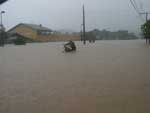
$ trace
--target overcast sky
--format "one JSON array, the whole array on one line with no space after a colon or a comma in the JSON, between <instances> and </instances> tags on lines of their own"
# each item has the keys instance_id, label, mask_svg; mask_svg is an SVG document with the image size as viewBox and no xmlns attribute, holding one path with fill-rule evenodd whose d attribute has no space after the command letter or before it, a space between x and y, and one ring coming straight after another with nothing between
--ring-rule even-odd
<instances>
[{"instance_id":1,"label":"overcast sky","mask_svg":"<svg viewBox=\"0 0 150 113\"><path fill-rule=\"evenodd\" d=\"M100 29L115 30L120 30L118 29L133 31L138 31L139 27L144 21L141 20L130 3L130 0L9 0L9 1L1 6L1 10L5 10L6 12L3 16L3 21L5 25L8 29L19 23L26 23L41 24L54 30L67 29L75 30L76 31L80 31L81 27L82 19L82 7L83 3L85 4L86 16L86 29L89 30L96 28ZM144 10L150 11L150 0L136 0L138 5L139 9ZM144 20L144 15L143 18Z\"/></svg>"}]
</instances>

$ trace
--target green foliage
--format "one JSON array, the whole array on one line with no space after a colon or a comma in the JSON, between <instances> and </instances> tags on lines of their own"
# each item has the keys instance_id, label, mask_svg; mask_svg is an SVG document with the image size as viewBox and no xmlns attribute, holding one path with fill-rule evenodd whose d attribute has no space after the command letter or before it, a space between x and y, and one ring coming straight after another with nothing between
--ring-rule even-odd
<instances>
[{"instance_id":1,"label":"green foliage","mask_svg":"<svg viewBox=\"0 0 150 113\"><path fill-rule=\"evenodd\" d=\"M148 20L145 24L141 26L141 29L143 33L144 37L150 37L150 20Z\"/></svg>"},{"instance_id":2,"label":"green foliage","mask_svg":"<svg viewBox=\"0 0 150 113\"><path fill-rule=\"evenodd\" d=\"M8 37L7 38L7 33L5 31L1 30L0 33L0 46L4 46L5 42Z\"/></svg>"},{"instance_id":3,"label":"green foliage","mask_svg":"<svg viewBox=\"0 0 150 113\"><path fill-rule=\"evenodd\" d=\"M21 38L18 38L14 40L14 44L17 45L25 45L26 43L26 41L25 40Z\"/></svg>"}]
</instances>

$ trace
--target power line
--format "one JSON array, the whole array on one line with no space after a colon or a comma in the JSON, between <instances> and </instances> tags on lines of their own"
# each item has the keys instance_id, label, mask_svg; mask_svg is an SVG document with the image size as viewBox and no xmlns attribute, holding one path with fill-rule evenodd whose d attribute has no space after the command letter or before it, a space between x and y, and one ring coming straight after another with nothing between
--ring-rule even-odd
<instances>
[{"instance_id":1,"label":"power line","mask_svg":"<svg viewBox=\"0 0 150 113\"><path fill-rule=\"evenodd\" d=\"M138 11L133 1L131 0L130 1L130 2L137 13L138 13Z\"/></svg>"},{"instance_id":2,"label":"power line","mask_svg":"<svg viewBox=\"0 0 150 113\"><path fill-rule=\"evenodd\" d=\"M141 15L137 2L136 1L138 0L133 0L134 3L138 13L139 17L144 21L143 17ZM140 4L141 4L141 3L140 2Z\"/></svg>"},{"instance_id":3,"label":"power line","mask_svg":"<svg viewBox=\"0 0 150 113\"><path fill-rule=\"evenodd\" d=\"M135 0L138 2L140 10L143 11L143 4L141 0Z\"/></svg>"},{"instance_id":4,"label":"power line","mask_svg":"<svg viewBox=\"0 0 150 113\"><path fill-rule=\"evenodd\" d=\"M139 15L140 18L143 22L143 19L139 11L138 6L135 0L130 0L130 2L138 15Z\"/></svg>"},{"instance_id":5,"label":"power line","mask_svg":"<svg viewBox=\"0 0 150 113\"><path fill-rule=\"evenodd\" d=\"M139 9L136 1L134 0L132 0L135 6L137 11L139 12Z\"/></svg>"},{"instance_id":6,"label":"power line","mask_svg":"<svg viewBox=\"0 0 150 113\"><path fill-rule=\"evenodd\" d=\"M139 12L140 15L145 15L146 19L146 23L148 20L148 16L150 13L150 12ZM137 4L135 0L133 0L136 6L137 6L137 10L138 8ZM143 9L142 1L141 3L140 1L141 7ZM138 9L138 11L139 11L139 10Z\"/></svg>"},{"instance_id":7,"label":"power line","mask_svg":"<svg viewBox=\"0 0 150 113\"><path fill-rule=\"evenodd\" d=\"M150 13L150 12L143 12L139 14L144 15L146 16L146 23L148 20L148 16Z\"/></svg>"}]
</instances>

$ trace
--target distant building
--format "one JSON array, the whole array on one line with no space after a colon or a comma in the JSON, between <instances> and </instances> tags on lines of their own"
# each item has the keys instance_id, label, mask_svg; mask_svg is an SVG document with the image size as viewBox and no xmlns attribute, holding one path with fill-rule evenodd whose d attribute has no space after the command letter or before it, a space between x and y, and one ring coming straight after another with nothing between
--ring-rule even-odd
<instances>
[{"instance_id":1,"label":"distant building","mask_svg":"<svg viewBox=\"0 0 150 113\"><path fill-rule=\"evenodd\" d=\"M57 41L61 41L74 40L80 40L80 36L76 35L68 35L56 34L50 29L41 25L29 24L28 24L23 23L19 24L9 30L8 33L11 39L12 35L14 39L14 37L19 38L23 38L39 42Z\"/></svg>"}]
</instances>

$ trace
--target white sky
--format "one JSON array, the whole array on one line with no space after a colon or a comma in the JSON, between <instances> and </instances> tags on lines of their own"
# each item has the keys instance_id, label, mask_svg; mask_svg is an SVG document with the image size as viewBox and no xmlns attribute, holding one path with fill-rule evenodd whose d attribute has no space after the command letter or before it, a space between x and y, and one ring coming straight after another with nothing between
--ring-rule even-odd
<instances>
[{"instance_id":1,"label":"white sky","mask_svg":"<svg viewBox=\"0 0 150 113\"><path fill-rule=\"evenodd\" d=\"M96 28L100 29L115 30L119 30L119 29L132 31L133 32L137 32L140 27L139 26L145 21L141 21L141 20L138 15L135 11L130 3L130 0L9 0L9 1L1 6L1 10L5 10L6 12L3 16L3 20L4 24L7 28L8 29L19 23L26 23L41 24L54 30L67 29L75 30L76 31L80 31L81 27L82 19L82 7L83 3L85 4L86 16L86 29L89 30ZM150 0L136 0L140 9L142 10L142 9L150 12ZM144 15L143 18L144 20Z\"/></svg>"}]
</instances>

